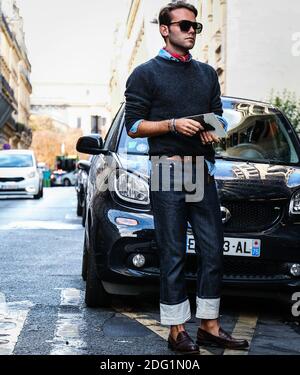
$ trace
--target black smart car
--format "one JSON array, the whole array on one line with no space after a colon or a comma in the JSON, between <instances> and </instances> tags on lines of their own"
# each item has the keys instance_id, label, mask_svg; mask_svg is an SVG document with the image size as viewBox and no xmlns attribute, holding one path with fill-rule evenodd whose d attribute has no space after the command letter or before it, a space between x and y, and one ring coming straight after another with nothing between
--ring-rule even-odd
<instances>
[{"instance_id":1,"label":"black smart car","mask_svg":"<svg viewBox=\"0 0 300 375\"><path fill-rule=\"evenodd\" d=\"M249 294L291 298L292 293L300 290L300 142L291 124L281 111L269 104L243 99L222 97L224 116L229 122L228 137L215 146L217 171L215 177L220 199L225 236L224 247L224 293ZM77 151L94 155L89 174L87 197L87 207L82 274L86 282L86 304L91 307L108 305L110 294L137 295L159 289L159 258L155 240L153 220L149 197L149 183L150 165L147 139L128 137L124 124L124 104L116 116L104 142L97 134L80 138L77 144ZM197 263L192 232L189 227L187 234L186 278L188 287L195 290L195 275ZM108 189L109 180L114 189Z\"/></svg>"}]
</instances>

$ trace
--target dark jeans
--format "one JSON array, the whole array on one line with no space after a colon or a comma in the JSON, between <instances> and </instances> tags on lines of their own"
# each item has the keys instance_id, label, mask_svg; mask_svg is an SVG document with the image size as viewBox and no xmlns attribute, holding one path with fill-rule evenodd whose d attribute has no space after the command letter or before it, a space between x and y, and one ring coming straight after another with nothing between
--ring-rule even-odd
<instances>
[{"instance_id":1,"label":"dark jeans","mask_svg":"<svg viewBox=\"0 0 300 375\"><path fill-rule=\"evenodd\" d=\"M184 269L187 243L186 238L187 224L189 220L195 239L195 249L197 256L197 317L205 319L215 319L218 313L223 271L223 228L219 200L214 177L208 175L207 167L205 162L204 181L204 195L202 200L198 202L186 202L186 190L178 191L172 191L172 182L174 178L174 162L170 160L170 173L171 187L170 191L151 191L151 201L153 212L156 238L160 257L160 297L162 324L182 324L182 320L188 320L190 315L188 299L186 289ZM177 319L170 316L178 313L178 323L176 323ZM197 168L193 165L193 174Z\"/></svg>"}]
</instances>

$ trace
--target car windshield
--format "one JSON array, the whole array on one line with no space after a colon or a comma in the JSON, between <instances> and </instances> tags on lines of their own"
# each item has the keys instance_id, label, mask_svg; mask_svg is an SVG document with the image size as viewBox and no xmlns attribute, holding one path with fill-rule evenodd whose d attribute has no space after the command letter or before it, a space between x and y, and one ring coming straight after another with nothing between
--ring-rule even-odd
<instances>
[{"instance_id":1,"label":"car windshield","mask_svg":"<svg viewBox=\"0 0 300 375\"><path fill-rule=\"evenodd\" d=\"M229 124L227 131L228 137L215 146L216 157L233 158L252 161L287 163L299 163L299 158L291 138L291 131L290 126L282 114L274 109L266 106L245 103L225 102L223 107L224 111L223 115L227 120Z\"/></svg>"},{"instance_id":2,"label":"car windshield","mask_svg":"<svg viewBox=\"0 0 300 375\"><path fill-rule=\"evenodd\" d=\"M271 107L254 104L243 103L239 102L225 101L223 105L224 112L223 116L227 119L229 126L227 130L228 136L226 139L222 139L220 143L214 145L216 153L216 158L243 160L260 162L290 164L299 163L299 158L290 135L292 132L289 125L283 115L279 112ZM133 139L128 136L124 125L118 148L118 153L139 154L148 154L148 145L147 138L137 138Z\"/></svg>"},{"instance_id":3,"label":"car windshield","mask_svg":"<svg viewBox=\"0 0 300 375\"><path fill-rule=\"evenodd\" d=\"M0 152L0 168L17 168L32 167L33 165L33 159L31 155L27 154L1 154Z\"/></svg>"}]
</instances>

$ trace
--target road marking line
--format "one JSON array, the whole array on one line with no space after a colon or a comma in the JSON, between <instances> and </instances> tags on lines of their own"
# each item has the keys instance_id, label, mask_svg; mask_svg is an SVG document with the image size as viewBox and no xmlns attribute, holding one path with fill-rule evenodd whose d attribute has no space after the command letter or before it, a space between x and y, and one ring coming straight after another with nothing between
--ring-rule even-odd
<instances>
[{"instance_id":1,"label":"road marking line","mask_svg":"<svg viewBox=\"0 0 300 375\"><path fill-rule=\"evenodd\" d=\"M84 315L82 310L83 302L83 291L73 288L65 288L61 290L61 299L55 331L52 347L50 354L53 355L69 355L86 354L87 345L83 338L81 337L86 328L85 327ZM70 311L71 312L62 311L67 309L69 307L73 308L76 307L80 308L78 312Z\"/></svg>"},{"instance_id":2,"label":"road marking line","mask_svg":"<svg viewBox=\"0 0 300 375\"><path fill-rule=\"evenodd\" d=\"M160 325L160 322L152 318L148 313L142 312L134 312L126 311L118 307L116 307L112 306L114 310L123 315L135 320L141 324L166 341L167 341L169 334L169 327ZM200 354L203 355L212 355L214 354L207 350L206 349L200 348Z\"/></svg>"},{"instance_id":3,"label":"road marking line","mask_svg":"<svg viewBox=\"0 0 300 375\"><path fill-rule=\"evenodd\" d=\"M243 350L239 350L225 349L223 354L226 355L248 355L251 344L255 331L257 323L258 318L257 316L252 314L246 315L242 314L244 315L240 315L238 319L232 332L232 336L235 337L246 339L249 343L249 345L248 349Z\"/></svg>"},{"instance_id":4,"label":"road marking line","mask_svg":"<svg viewBox=\"0 0 300 375\"><path fill-rule=\"evenodd\" d=\"M13 222L3 225L0 226L0 230L33 230L37 229L58 230L75 230L82 229L82 226L79 224L74 224L57 221L33 221L27 220L29 221L17 221Z\"/></svg>"},{"instance_id":5,"label":"road marking line","mask_svg":"<svg viewBox=\"0 0 300 375\"><path fill-rule=\"evenodd\" d=\"M20 334L22 330L31 307L34 306L30 301L25 301L6 303L4 294L0 293L1 298L0 307L0 355L12 355Z\"/></svg>"}]
</instances>

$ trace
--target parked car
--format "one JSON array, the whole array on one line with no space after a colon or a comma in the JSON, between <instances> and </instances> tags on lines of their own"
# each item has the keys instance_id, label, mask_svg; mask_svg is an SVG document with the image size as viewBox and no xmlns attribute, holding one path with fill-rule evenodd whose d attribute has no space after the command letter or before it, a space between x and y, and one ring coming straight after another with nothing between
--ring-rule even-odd
<instances>
[{"instance_id":1,"label":"parked car","mask_svg":"<svg viewBox=\"0 0 300 375\"><path fill-rule=\"evenodd\" d=\"M224 232L224 268L223 287L224 293L250 294L274 297L291 301L291 293L300 289L300 142L290 122L280 110L269 104L243 99L222 97L224 115L229 124L228 137L215 145L217 169L215 179L220 200ZM110 294L139 294L158 289L159 279L159 257L155 239L153 219L149 197L149 183L150 165L147 138L132 139L127 134L124 124L124 107L123 105L113 122L105 141L94 135L79 138L77 145L77 151L95 155L91 164L87 196L87 212L83 256L83 278L87 280L85 300L89 307L108 305ZM188 288L195 290L196 271L197 263L193 233L189 225L187 233L186 279ZM101 188L113 176L115 191Z\"/></svg>"},{"instance_id":2,"label":"parked car","mask_svg":"<svg viewBox=\"0 0 300 375\"><path fill-rule=\"evenodd\" d=\"M86 212L86 204L87 184L89 171L91 163L89 160L80 160L78 163L78 170L77 183L75 187L77 194L77 215L82 217L82 225L85 226Z\"/></svg>"},{"instance_id":3,"label":"parked car","mask_svg":"<svg viewBox=\"0 0 300 375\"><path fill-rule=\"evenodd\" d=\"M78 171L76 170L69 172L68 172L61 170L56 170L54 171L53 171L50 178L51 180L51 186L75 186L77 182L77 175Z\"/></svg>"},{"instance_id":4,"label":"parked car","mask_svg":"<svg viewBox=\"0 0 300 375\"><path fill-rule=\"evenodd\" d=\"M36 159L33 151L29 150L2 150L0 153L0 196L14 195L27 196L33 196L35 200L43 197L43 180L41 171L38 169Z\"/></svg>"}]
</instances>

